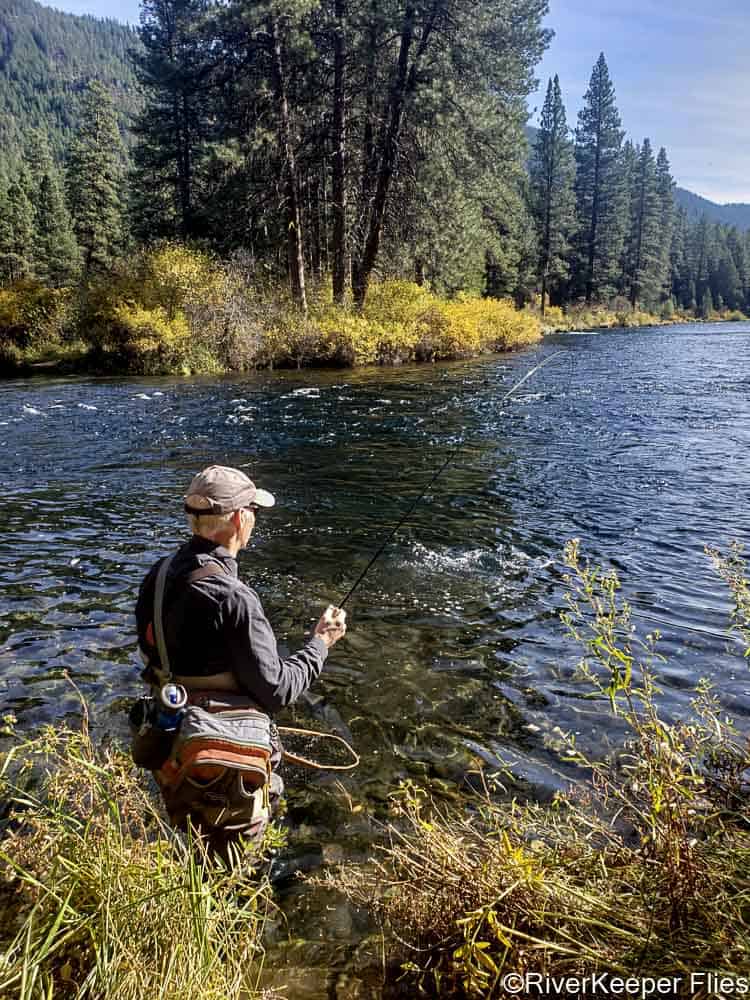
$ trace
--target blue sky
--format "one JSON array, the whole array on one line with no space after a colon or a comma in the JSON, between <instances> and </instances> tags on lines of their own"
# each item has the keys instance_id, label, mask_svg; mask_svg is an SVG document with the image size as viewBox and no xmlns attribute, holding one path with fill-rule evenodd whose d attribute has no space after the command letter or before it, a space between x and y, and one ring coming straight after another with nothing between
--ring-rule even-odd
<instances>
[{"instance_id":1,"label":"blue sky","mask_svg":"<svg viewBox=\"0 0 750 1000\"><path fill-rule=\"evenodd\" d=\"M596 57L604 50L616 92L617 102L626 133L637 142L648 136L655 148L666 147L677 183L716 202L750 201L750 5L747 0L551 0L547 24L556 35L535 74L540 78L540 92L531 99L532 123L536 123L548 77L558 72L570 124L574 126ZM60 0L52 5L74 13L88 13L137 23L139 6L136 0Z\"/></svg>"},{"instance_id":2,"label":"blue sky","mask_svg":"<svg viewBox=\"0 0 750 1000\"><path fill-rule=\"evenodd\" d=\"M570 125L574 125L599 52L605 52L624 129L637 142L648 136L655 147L665 146L678 184L717 202L750 202L750 145L748 141L750 112L750 6L747 0L551 0L547 23L557 33L535 73L541 79L540 91L531 102L540 111L548 78L558 73Z\"/></svg>"}]
</instances>

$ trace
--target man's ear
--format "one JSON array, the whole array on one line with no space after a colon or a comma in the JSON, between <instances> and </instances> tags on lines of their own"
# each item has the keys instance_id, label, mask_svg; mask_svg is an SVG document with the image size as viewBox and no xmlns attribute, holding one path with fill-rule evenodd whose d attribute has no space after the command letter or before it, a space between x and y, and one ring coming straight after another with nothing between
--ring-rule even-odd
<instances>
[{"instance_id":1,"label":"man's ear","mask_svg":"<svg viewBox=\"0 0 750 1000\"><path fill-rule=\"evenodd\" d=\"M236 532L240 531L242 523L242 514L241 510L237 510L232 512L231 522Z\"/></svg>"}]
</instances>

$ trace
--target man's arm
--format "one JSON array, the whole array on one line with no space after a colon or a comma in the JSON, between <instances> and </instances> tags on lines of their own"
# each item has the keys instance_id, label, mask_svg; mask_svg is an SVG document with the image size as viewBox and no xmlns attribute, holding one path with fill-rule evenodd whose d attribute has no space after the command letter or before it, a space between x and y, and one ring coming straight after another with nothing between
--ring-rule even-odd
<instances>
[{"instance_id":1,"label":"man's arm","mask_svg":"<svg viewBox=\"0 0 750 1000\"><path fill-rule=\"evenodd\" d=\"M224 607L224 625L232 671L243 689L249 693L263 709L272 714L293 703L320 676L328 651L328 643L319 635L313 636L300 651L284 660L280 659L274 634L256 594L247 587L229 594Z\"/></svg>"}]
</instances>

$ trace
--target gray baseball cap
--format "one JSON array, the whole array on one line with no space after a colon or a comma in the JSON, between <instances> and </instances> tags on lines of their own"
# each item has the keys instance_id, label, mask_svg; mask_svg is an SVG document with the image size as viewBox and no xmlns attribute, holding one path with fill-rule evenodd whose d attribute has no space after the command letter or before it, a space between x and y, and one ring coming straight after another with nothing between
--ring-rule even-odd
<instances>
[{"instance_id":1,"label":"gray baseball cap","mask_svg":"<svg viewBox=\"0 0 750 1000\"><path fill-rule=\"evenodd\" d=\"M227 513L254 505L269 508L275 504L275 498L271 493L259 488L240 470L224 466L214 465L205 469L192 479L185 500L185 511L196 516Z\"/></svg>"}]
</instances>

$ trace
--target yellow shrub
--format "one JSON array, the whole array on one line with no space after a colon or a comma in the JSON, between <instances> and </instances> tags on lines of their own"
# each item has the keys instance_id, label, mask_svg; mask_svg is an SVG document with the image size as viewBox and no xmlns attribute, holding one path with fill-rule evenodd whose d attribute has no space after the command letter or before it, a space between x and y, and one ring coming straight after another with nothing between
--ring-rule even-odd
<instances>
[{"instance_id":1,"label":"yellow shrub","mask_svg":"<svg viewBox=\"0 0 750 1000\"><path fill-rule=\"evenodd\" d=\"M110 342L127 361L129 369L146 374L165 372L182 367L182 356L189 339L189 329L184 316L180 313L170 319L164 307L148 309L138 305L120 304L113 309Z\"/></svg>"},{"instance_id":2,"label":"yellow shrub","mask_svg":"<svg viewBox=\"0 0 750 1000\"><path fill-rule=\"evenodd\" d=\"M413 358L423 330L423 317L436 300L427 288L408 281L392 280L373 283L370 287L363 312L370 329L368 337L377 339L378 344L374 360L383 362L408 360Z\"/></svg>"},{"instance_id":3,"label":"yellow shrub","mask_svg":"<svg viewBox=\"0 0 750 1000\"><path fill-rule=\"evenodd\" d=\"M218 300L221 296L223 284L221 268L217 267L209 256L186 246L174 243L165 243L145 253L138 269L141 273L138 296L143 304L152 308L163 307L171 321L178 311L194 301Z\"/></svg>"},{"instance_id":4,"label":"yellow shrub","mask_svg":"<svg viewBox=\"0 0 750 1000\"><path fill-rule=\"evenodd\" d=\"M457 353L473 353L480 350L501 351L535 342L541 338L541 325L538 319L530 313L517 310L510 300L460 298L456 301L447 303L442 308L452 327L452 333Z\"/></svg>"},{"instance_id":5,"label":"yellow shrub","mask_svg":"<svg viewBox=\"0 0 750 1000\"><path fill-rule=\"evenodd\" d=\"M69 318L70 291L66 289L49 289L35 281L25 280L0 289L0 343L26 348L34 342L60 340Z\"/></svg>"},{"instance_id":6,"label":"yellow shrub","mask_svg":"<svg viewBox=\"0 0 750 1000\"><path fill-rule=\"evenodd\" d=\"M571 325L570 318L566 315L561 307L557 306L548 305L543 316L535 311L530 314L538 317L544 331L566 331L571 329Z\"/></svg>"},{"instance_id":7,"label":"yellow shrub","mask_svg":"<svg viewBox=\"0 0 750 1000\"><path fill-rule=\"evenodd\" d=\"M359 365L376 363L379 355L381 330L377 325L373 325L365 316L351 311L345 307L330 305L315 317L315 322L320 334L318 359L345 365Z\"/></svg>"}]
</instances>

